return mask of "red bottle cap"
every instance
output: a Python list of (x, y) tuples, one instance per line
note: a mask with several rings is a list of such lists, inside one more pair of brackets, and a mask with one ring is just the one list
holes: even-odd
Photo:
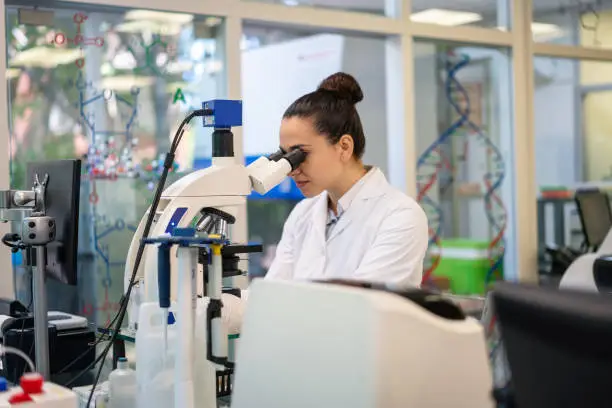
[(23, 390), (26, 394), (39, 394), (43, 392), (43, 388), (44, 380), (40, 374), (36, 373), (27, 373), (22, 376), (20, 380), (20, 385)]

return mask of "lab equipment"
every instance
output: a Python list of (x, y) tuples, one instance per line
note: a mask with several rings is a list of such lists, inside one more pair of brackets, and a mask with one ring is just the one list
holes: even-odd
[(324, 192), (316, 197), (302, 201), (295, 206), (285, 224), (283, 236), (278, 245), (275, 259), (266, 276), (275, 279), (312, 279), (351, 278), (392, 283), (401, 288), (420, 286), (422, 279), (423, 263), (428, 244), (428, 222), (424, 211), (416, 201), (389, 184), (381, 170), (373, 167), (364, 177), (357, 193), (327, 238), (325, 228), (328, 215), (328, 194)]
[[(139, 391), (138, 396), (138, 402), (139, 406), (150, 408), (169, 408), (174, 407), (174, 387), (177, 356), (177, 346), (183, 334), (179, 331), (177, 321), (174, 317), (177, 313), (177, 302), (172, 302), (170, 308), (170, 318), (167, 331), (168, 349), (164, 350), (163, 329), (163, 311), (156, 302), (142, 304), (140, 310), (140, 324), (136, 333), (136, 354), (137, 366), (136, 373)], [(215, 367), (207, 362), (207, 320), (208, 298), (198, 298), (195, 320), (195, 338), (194, 343), (198, 345), (195, 350), (194, 367), (194, 377), (197, 385), (195, 398), (201, 406), (207, 406), (214, 403), (216, 396), (216, 383), (210, 379), (215, 375)]]
[[(158, 237), (165, 233), (169, 233), (176, 227), (183, 228), (194, 224), (199, 232), (221, 234), (231, 239), (231, 227), (234, 223), (239, 210), (246, 205), (246, 198), (254, 190), (261, 194), (280, 183), (292, 169), (297, 168), (306, 157), (306, 153), (299, 149), (257, 160), (246, 167), (235, 160), (231, 127), (242, 125), (242, 105), (240, 101), (216, 100), (203, 103), (204, 118), (204, 127), (214, 127), (212, 165), (205, 169), (199, 170), (180, 179), (165, 189), (161, 196), (159, 207), (152, 224), (150, 236)], [(136, 276), (136, 280), (144, 279), (143, 302), (158, 301), (157, 262), (157, 254), (150, 248), (145, 248)], [(125, 284), (126, 292), (131, 284), (133, 271), (140, 242), (150, 209), (149, 208), (141, 220), (132, 240), (128, 253), (125, 271)], [(171, 299), (176, 299), (175, 253), (171, 257)], [(202, 294), (199, 288), (203, 288), (202, 274), (198, 273), (198, 294)]]
[(321, 408), (352, 407), (357, 408), (402, 407), (410, 408), (463, 406), (475, 408), (494, 407), (491, 395), (492, 380), (482, 325), (477, 320), (464, 316), (454, 303), (446, 302), (437, 295), (415, 289), (396, 293), (371, 285), (356, 287), (333, 284), (262, 279), (252, 283), (241, 333), (232, 401), (232, 408), (263, 407)]
[(17, 300), (12, 299), (0, 298), (0, 316), (5, 315), (3, 316), (15, 317), (24, 313), (28, 312), (27, 308), (20, 302)]
[[(175, 339), (175, 351), (174, 406), (184, 408), (194, 407), (211, 408), (216, 406), (216, 371), (232, 370), (233, 366), (227, 359), (227, 336), (221, 314), (222, 281), (225, 276), (224, 260), (233, 258), (239, 251), (235, 249), (226, 255), (224, 249), (231, 240), (231, 225), (235, 223), (238, 212), (246, 203), (246, 197), (254, 190), (261, 194), (280, 183), (294, 169), (302, 163), (307, 155), (300, 149), (260, 159), (246, 167), (236, 161), (234, 156), (232, 127), (242, 125), (242, 105), (240, 101), (215, 100), (203, 103), (203, 109), (193, 116), (203, 116), (204, 127), (214, 127), (212, 166), (185, 176), (167, 188), (159, 197), (159, 208), (155, 202), (142, 219), (132, 240), (127, 258), (125, 282), (128, 299), (135, 280), (144, 278), (143, 308), (150, 302), (164, 310), (168, 308), (168, 286), (167, 271), (170, 271), (170, 302), (177, 300), (176, 324), (181, 335)], [(210, 301), (206, 310), (206, 341), (198, 346), (206, 350), (205, 368), (194, 369), (194, 335), (197, 295), (205, 291)], [(197, 269), (201, 251), (191, 245), (199, 242), (208, 244), (210, 248), (206, 257), (207, 279)], [(178, 244), (178, 249), (170, 248), (170, 256), (157, 254), (145, 243), (149, 242)], [(204, 396), (194, 391), (194, 377), (198, 372), (205, 375), (197, 381), (199, 391), (205, 383), (213, 391)], [(155, 351), (137, 348), (144, 351), (136, 356), (138, 361), (156, 358)], [(138, 322), (139, 329), (148, 324), (139, 313)], [(173, 341), (168, 331), (169, 344)], [(250, 252), (247, 246), (243, 252)]]
[[(600, 258), (612, 254), (612, 229), (610, 229), (602, 243), (595, 252), (583, 254), (577, 257), (570, 265), (565, 272), (559, 284), (559, 289), (580, 290), (595, 292), (599, 291), (598, 284), (595, 278), (595, 263)], [(606, 282), (605, 277), (600, 276), (601, 282)], [(604, 273), (603, 267), (599, 273)]]
[(171, 276), (170, 267), (171, 269), (170, 253), (171, 245), (167, 243), (163, 242), (159, 244), (158, 251), (158, 279), (159, 301), (159, 305), (163, 312), (162, 322), (164, 329), (164, 353), (166, 353), (168, 348), (167, 333), (168, 320), (169, 316), (170, 298), (170, 282)]
[(47, 258), (46, 271), (47, 275), (63, 283), (70, 285), (77, 285), (77, 276), (78, 234), (81, 176), (81, 160), (55, 160), (54, 161), (36, 162), (29, 163), (27, 168), (28, 180), (34, 180), (36, 174), (41, 175), (47, 174), (49, 179), (45, 194), (45, 209), (46, 215), (53, 218), (56, 226), (55, 231), (55, 239), (46, 244)]
[[(49, 358), (49, 371), (51, 376), (62, 374), (67, 374), (63, 377), (73, 377), (75, 372), (85, 370), (95, 359), (95, 349), (89, 346), (96, 341), (95, 333), (88, 325), (87, 318), (59, 312), (48, 311), (48, 335), (51, 352)], [(30, 314), (23, 314), (15, 317), (0, 315), (0, 339), (6, 345), (20, 350), (29, 356), (34, 358), (34, 317)], [(6, 355), (1, 359), (4, 370), (4, 376), (15, 384), (26, 369), (23, 360), (12, 355)], [(61, 377), (53, 377), (53, 381), (61, 384)]]
[(612, 213), (608, 195), (598, 190), (581, 190), (575, 193), (575, 200), (579, 213), (585, 237), (585, 247), (594, 249), (594, 252), (586, 253), (575, 258), (566, 270), (558, 286), (562, 289), (577, 289), (591, 291), (599, 291), (599, 285), (607, 286), (605, 256), (612, 254)]
[[(197, 303), (196, 282), (196, 270), (199, 246), (206, 244), (210, 246), (212, 265), (209, 275), (210, 287), (208, 295), (209, 302), (207, 312), (205, 349), (207, 353), (207, 359), (215, 365), (216, 371), (223, 372), (234, 367), (227, 360), (227, 333), (221, 318), (222, 278), (223, 274), (221, 248), (227, 241), (223, 235), (197, 236), (194, 228), (174, 228), (170, 237), (166, 235), (156, 238), (146, 238), (142, 241), (147, 244), (158, 244), (158, 251), (168, 252), (173, 245), (177, 245), (178, 269), (177, 309), (175, 314), (179, 336), (175, 338), (174, 377), (174, 406), (184, 408), (213, 405), (216, 399), (216, 393), (212, 392), (208, 402), (200, 401), (196, 404), (195, 373), (196, 347), (195, 348)], [(170, 302), (168, 297), (160, 307), (163, 311), (162, 321), (164, 341), (167, 342), (167, 319)], [(159, 273), (169, 274), (169, 257), (165, 254), (158, 257), (164, 264), (158, 264)], [(214, 369), (203, 382), (214, 382), (216, 378)], [(136, 358), (151, 358), (150, 351), (140, 348), (147, 353)], [(165, 296), (170, 293), (166, 287), (163, 291)]]
[(595, 260), (593, 264), (593, 272), (595, 284), (597, 289), (600, 293), (612, 294), (612, 255), (602, 255)]
[(560, 291), (550, 288), (507, 283), (499, 283), (493, 291), (493, 300), (512, 377), (507, 399), (522, 408), (604, 407), (610, 405), (610, 390), (612, 386), (612, 350), (610, 346), (612, 339), (612, 299), (606, 296), (580, 291)]
[(607, 193), (595, 189), (585, 190), (577, 190), (574, 196), (584, 235), (584, 247), (597, 250), (604, 241), (608, 232), (612, 227), (612, 213), (609, 200)]
[[(47, 273), (61, 280), (63, 275), (76, 276), (76, 246), (78, 218), (78, 209), (80, 160), (61, 160), (29, 164), (28, 173), (34, 183), (32, 191), (8, 190), (0, 191), (0, 221), (21, 221), (21, 234), (7, 234), (2, 240), (4, 244), (10, 247), (14, 252), (22, 250), (30, 266), (36, 265), (36, 270), (33, 274), (34, 324), (36, 363), (43, 378), (48, 379), (50, 373), (47, 322), (47, 300), (45, 284)], [(69, 276), (66, 281), (72, 280)]]
[(135, 371), (130, 368), (128, 361), (125, 357), (118, 358), (117, 368), (110, 373), (109, 378), (109, 408), (135, 408), (137, 405), (137, 384)]
[(22, 406), (29, 408), (78, 408), (78, 402), (77, 395), (71, 390), (50, 382), (45, 381), (40, 373), (28, 373), (21, 376), (19, 387), (0, 389), (0, 408), (14, 408)]

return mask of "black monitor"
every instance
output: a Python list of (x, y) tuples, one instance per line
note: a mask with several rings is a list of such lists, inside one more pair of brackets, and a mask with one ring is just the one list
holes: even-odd
[(516, 406), (521, 408), (610, 407), (612, 380), (612, 297), (593, 293), (565, 291), (528, 285), (501, 283), (494, 286), (493, 301), (512, 378), (511, 382)]
[(45, 197), (46, 215), (54, 218), (56, 223), (56, 239), (47, 245), (47, 264), (46, 271), (48, 276), (66, 284), (77, 285), (77, 258), (80, 182), (81, 160), (55, 160), (51, 161), (27, 163), (27, 185), (32, 186), (37, 173), (41, 182), (47, 173), (49, 177)]
[(589, 190), (578, 190), (575, 194), (575, 200), (582, 226), (583, 231), (585, 238), (585, 245), (589, 248), (597, 249), (602, 244), (612, 225), (612, 212), (610, 206), (609, 198), (607, 194), (597, 189), (591, 189)]

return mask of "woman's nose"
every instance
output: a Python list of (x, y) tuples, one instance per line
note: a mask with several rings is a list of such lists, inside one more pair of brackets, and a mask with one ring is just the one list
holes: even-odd
[(297, 168), (291, 171), (288, 175), (290, 177), (294, 177), (300, 174), (301, 174), (301, 166), (298, 166)]

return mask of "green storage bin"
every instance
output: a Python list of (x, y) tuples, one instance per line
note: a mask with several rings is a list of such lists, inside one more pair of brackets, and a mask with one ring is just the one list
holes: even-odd
[[(486, 293), (485, 281), (491, 265), (489, 257), (488, 242), (465, 239), (445, 239), (440, 241), (441, 249), (441, 258), (437, 267), (434, 272), (434, 276), (445, 277), (450, 281), (451, 291), (456, 294), (467, 295), (482, 295)], [(499, 279), (503, 276), (503, 271), (499, 270), (494, 273), (492, 280)], [(432, 251), (432, 255), (437, 255), (438, 249)]]

